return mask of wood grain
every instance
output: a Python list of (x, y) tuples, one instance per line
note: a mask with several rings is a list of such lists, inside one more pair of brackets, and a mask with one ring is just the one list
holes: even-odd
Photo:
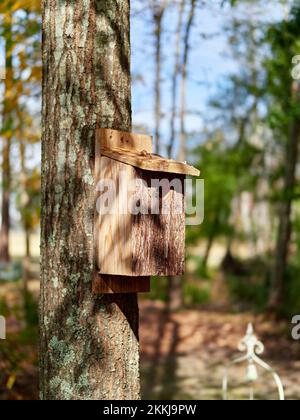
[(138, 152), (145, 151), (152, 154), (153, 148), (153, 144), (152, 137), (147, 135), (139, 134), (135, 134), (127, 132), (115, 130), (100, 128), (96, 130), (96, 146), (97, 150), (102, 149), (112, 149), (117, 148), (131, 150)]
[[(100, 179), (108, 178), (118, 185), (118, 192), (112, 206), (112, 214), (97, 214), (95, 221), (95, 246), (96, 266), (99, 273), (110, 275), (134, 276), (171, 275), (182, 275), (184, 271), (185, 249), (185, 225), (184, 176), (161, 173), (154, 174), (158, 181), (164, 179), (170, 183), (175, 180), (180, 181), (181, 191), (170, 190), (167, 194), (158, 197), (158, 214), (151, 214), (150, 209), (153, 194), (157, 194), (156, 190), (151, 187), (151, 182), (153, 178), (153, 172), (147, 172), (102, 156), (100, 162)], [(124, 203), (134, 194), (127, 189), (130, 182), (140, 180), (135, 199), (149, 207), (149, 214), (139, 214), (135, 215), (130, 212), (125, 213)], [(165, 215), (163, 211), (164, 206), (168, 211)]]
[(156, 172), (163, 172), (176, 174), (180, 174), (199, 177), (197, 176), (201, 175), (199, 170), (182, 162), (166, 159), (156, 155), (149, 153), (145, 150), (140, 152), (137, 152), (132, 150), (119, 148), (107, 149), (109, 148), (103, 148), (101, 151), (102, 155), (108, 157), (117, 161), (125, 163), (133, 166), (137, 168), (149, 171)]
[(117, 276), (101, 275), (95, 272), (93, 284), (93, 293), (98, 294), (110, 294), (121, 293), (119, 294), (128, 293), (149, 293), (151, 284), (150, 277), (135, 277)]
[[(125, 133), (102, 129), (97, 131), (95, 175), (96, 180), (110, 180), (116, 187), (116, 195), (112, 203), (110, 214), (96, 213), (94, 222), (95, 228), (94, 236), (95, 240), (95, 276), (93, 290), (104, 293), (111, 293), (117, 290), (121, 293), (127, 293), (130, 289), (142, 293), (149, 285), (149, 276), (157, 276), (180, 275), (184, 274), (185, 258), (185, 210), (184, 189), (185, 172), (191, 171), (188, 166), (183, 164), (183, 169), (177, 166), (177, 171), (184, 173), (177, 174), (168, 172), (171, 163), (160, 158), (151, 158), (149, 137), (132, 135)], [(126, 149), (127, 157), (132, 156), (142, 160), (147, 165), (146, 160), (154, 161), (160, 170), (150, 171), (142, 169), (119, 159), (113, 159), (107, 151), (124, 150), (119, 146), (131, 138), (131, 149)], [(135, 193), (134, 203), (138, 202), (149, 210), (148, 214), (135, 214), (128, 210), (128, 204)], [(154, 179), (158, 182), (164, 180), (170, 183), (175, 182), (179, 183), (179, 190), (169, 187), (162, 193), (151, 184)], [(158, 203), (157, 214), (151, 214), (151, 205), (154, 195)], [(129, 185), (136, 182), (138, 186), (134, 191), (129, 191)], [(144, 148), (141, 155), (140, 148)], [(167, 212), (162, 211), (167, 208)]]
[[(130, 241), (131, 234), (132, 216), (128, 213), (123, 215), (121, 209), (126, 198), (127, 189), (123, 188), (118, 188), (117, 200), (113, 205), (113, 211), (115, 215), (108, 214), (104, 215), (95, 212), (94, 223), (94, 244), (95, 266), (93, 281), (93, 291), (96, 294), (135, 293), (146, 293), (150, 291), (150, 277), (131, 277), (132, 251)], [(144, 135), (136, 135), (131, 133), (108, 129), (100, 129), (96, 130), (95, 157), (95, 175), (96, 184), (99, 180), (110, 179), (117, 185), (122, 181), (127, 185), (131, 180), (135, 178), (135, 171), (132, 167), (107, 158), (100, 154), (104, 147), (125, 147), (136, 150), (146, 150), (152, 153), (152, 137)], [(96, 199), (100, 198), (98, 193)], [(100, 274), (102, 272), (107, 274)]]
[[(159, 214), (139, 215), (133, 216), (132, 235), (132, 245), (133, 253), (132, 272), (136, 275), (175, 276), (184, 274), (185, 264), (185, 211), (184, 188), (184, 181), (185, 177), (181, 175), (174, 176), (169, 174), (161, 173), (156, 174), (158, 179), (165, 179), (170, 182), (176, 180), (180, 181), (182, 190), (180, 191), (171, 190), (165, 195), (159, 197)], [(154, 190), (150, 188), (152, 178), (152, 174), (141, 170), (137, 170), (137, 176), (145, 182), (140, 192), (141, 198), (144, 202), (151, 199)], [(167, 214), (163, 214), (163, 205), (168, 209)]]
[(96, 252), (97, 264), (100, 273), (106, 274), (132, 276), (132, 261), (133, 257), (132, 250), (132, 216), (127, 210), (123, 208), (128, 198), (128, 192), (127, 188), (129, 184), (135, 177), (135, 171), (132, 167), (105, 157), (100, 157), (100, 174), (98, 179), (109, 179), (117, 186), (115, 199), (112, 204), (111, 211), (109, 214), (100, 214), (96, 215), (95, 228)]

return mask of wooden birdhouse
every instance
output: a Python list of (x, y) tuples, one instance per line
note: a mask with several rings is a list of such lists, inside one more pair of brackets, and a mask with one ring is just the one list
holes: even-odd
[(177, 276), (184, 274), (185, 260), (185, 196), (184, 183), (186, 175), (199, 176), (198, 170), (184, 163), (165, 159), (152, 153), (152, 137), (99, 128), (96, 137), (95, 179), (97, 184), (97, 195), (94, 230), (95, 268), (94, 291), (102, 293), (148, 292), (150, 287), (150, 276)]

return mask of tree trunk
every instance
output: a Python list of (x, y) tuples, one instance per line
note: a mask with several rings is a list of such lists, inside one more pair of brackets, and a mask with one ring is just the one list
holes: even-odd
[(184, 301), (182, 282), (183, 282), (183, 277), (181, 276), (170, 276), (168, 279), (168, 287), (167, 291), (168, 295), (168, 299), (167, 306), (168, 310), (173, 311), (177, 311), (183, 307)]
[(156, 4), (152, 5), (153, 9), (154, 32), (155, 38), (155, 84), (154, 88), (155, 94), (155, 150), (158, 155), (160, 153), (160, 149), (161, 133), (160, 134), (162, 112), (161, 109), (161, 69), (162, 53), (161, 49), (162, 45), (162, 23), (165, 12), (168, 4), (168, 0), (163, 0), (162, 4)]
[(93, 224), (95, 189), (93, 174), (95, 138), (95, 126), (127, 131), (131, 130), (130, 59), (130, 0), (119, 0), (62, 2), (58, 0), (43, 0), (43, 128), (42, 151), (42, 261), (41, 265), (42, 277), (40, 318), (41, 330), (40, 356), (41, 361), (40, 387), (42, 399), (69, 400), (138, 399), (140, 391), (139, 374), (138, 307), (136, 294), (96, 296), (92, 294), (93, 252)]
[(162, 26), (161, 28), (162, 23), (163, 13), (160, 11), (158, 14), (154, 15), (155, 29), (155, 64), (156, 68), (155, 73), (156, 74), (155, 79), (155, 150), (158, 155), (160, 151), (160, 135), (161, 113), (161, 44)]
[(10, 261), (9, 246), (10, 215), (10, 141), (4, 137), (3, 140), (4, 143), (3, 148), (3, 158), (2, 181), (2, 209), (1, 207), (2, 220), (0, 234), (0, 262), (6, 263)]
[(206, 270), (207, 268), (208, 263), (210, 255), (212, 248), (212, 247), (214, 243), (215, 236), (213, 232), (212, 231), (208, 238), (204, 255), (202, 265), (203, 270)]
[(30, 262), (31, 258), (30, 251), (30, 232), (27, 228), (25, 231), (25, 242), (26, 252), (25, 256), (23, 260), (23, 271), (22, 275), (23, 279), (23, 288), (25, 295), (28, 291), (28, 282), (30, 278)]
[(175, 134), (176, 136), (175, 127), (177, 111), (177, 90), (178, 78), (180, 71), (180, 67), (181, 37), (183, 18), (185, 3), (186, 0), (181, 0), (179, 7), (179, 11), (178, 22), (176, 32), (175, 60), (174, 70), (172, 80), (172, 87), (171, 91), (172, 101), (171, 117), (170, 122), (170, 138), (168, 148), (168, 155), (170, 159), (172, 158), (175, 141)]
[[(186, 161), (186, 130), (185, 126), (186, 110), (186, 93), (187, 71), (190, 48), (189, 44), (190, 40), (191, 31), (195, 13), (196, 0), (191, 0), (191, 8), (189, 13), (188, 20), (185, 32), (184, 43), (184, 49), (182, 66), (181, 73), (181, 98), (180, 121), (180, 139), (178, 161)], [(169, 305), (172, 310), (177, 310), (181, 308), (183, 304), (184, 299), (183, 292), (183, 278), (178, 276), (174, 276), (169, 278)]]
[(186, 140), (187, 140), (185, 123), (186, 117), (186, 88), (188, 72), (188, 64), (190, 52), (190, 40), (193, 22), (195, 17), (196, 0), (191, 0), (191, 6), (186, 27), (184, 39), (184, 49), (182, 65), (181, 77), (181, 98), (180, 121), (180, 137), (179, 154), (178, 158), (181, 162), (186, 160)]
[[(23, 227), (25, 235), (25, 255), (23, 259), (23, 268), (22, 272), (23, 282), (23, 287), (25, 294), (28, 292), (28, 282), (30, 275), (30, 226), (28, 226), (28, 222), (24, 216), (22, 218), (23, 223)], [(19, 142), (20, 164), (21, 167), (20, 182), (22, 189), (22, 194), (24, 198), (22, 201), (21, 205), (26, 206), (29, 204), (30, 200), (29, 194), (27, 190), (27, 178), (26, 162), (25, 164), (26, 158), (26, 147), (24, 139), (20, 137)]]
[(4, 262), (6, 263), (10, 261), (9, 246), (10, 214), (11, 173), (10, 154), (11, 147), (13, 118), (12, 113), (14, 109), (14, 105), (12, 97), (13, 81), (12, 53), (13, 49), (12, 24), (12, 15), (8, 13), (4, 20), (4, 30), (6, 61), (6, 73), (4, 97), (3, 112), (3, 122), (2, 133), (1, 133), (3, 142), (2, 153), (2, 202), (1, 213), (2, 219), (0, 233), (0, 262)]
[(291, 215), (294, 189), (296, 184), (296, 170), (299, 152), (300, 130), (300, 121), (294, 121), (291, 131), (290, 139), (287, 146), (287, 150), (285, 162), (286, 168), (284, 187), (284, 194), (285, 196), (280, 208), (279, 225), (273, 277), (273, 286), (269, 301), (269, 308), (276, 311), (283, 301), (284, 293), (284, 280), (286, 273), (288, 256), (288, 252), (291, 235), (291, 226), (292, 228)]
[(31, 257), (31, 253), (30, 238), (30, 230), (28, 229), (26, 229), (25, 233), (25, 237), (26, 253), (26, 257), (29, 261)]

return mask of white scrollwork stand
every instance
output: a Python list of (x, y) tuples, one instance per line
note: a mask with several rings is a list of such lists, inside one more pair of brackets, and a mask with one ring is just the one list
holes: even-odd
[(259, 341), (254, 333), (253, 325), (249, 323), (245, 337), (241, 341), (238, 347), (239, 351), (247, 353), (245, 355), (234, 360), (227, 366), (223, 380), (223, 400), (228, 400), (228, 371), (230, 367), (246, 362), (247, 364), (246, 382), (249, 383), (250, 396), (250, 400), (255, 400), (254, 389), (253, 384), (258, 380), (259, 374), (258, 376), (257, 366), (259, 366), (266, 371), (271, 374), (276, 384), (278, 391), (279, 400), (285, 400), (284, 390), (282, 382), (278, 374), (266, 363), (262, 359), (257, 356), (260, 355), (264, 352), (264, 345)]

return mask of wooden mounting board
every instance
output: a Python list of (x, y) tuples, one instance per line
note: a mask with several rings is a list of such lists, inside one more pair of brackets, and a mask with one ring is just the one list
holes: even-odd
[(149, 293), (150, 291), (151, 282), (150, 277), (134, 277), (118, 276), (102, 275), (96, 272), (95, 271), (93, 282), (93, 294), (112, 294), (145, 293)]
[(99, 157), (99, 153), (101, 154), (101, 149), (123, 149), (130, 150), (136, 152), (140, 152), (145, 151), (152, 154), (153, 148), (153, 141), (151, 136), (140, 134), (134, 134), (126, 132), (118, 131), (110, 129), (103, 129), (101, 128), (96, 130), (96, 157)]

